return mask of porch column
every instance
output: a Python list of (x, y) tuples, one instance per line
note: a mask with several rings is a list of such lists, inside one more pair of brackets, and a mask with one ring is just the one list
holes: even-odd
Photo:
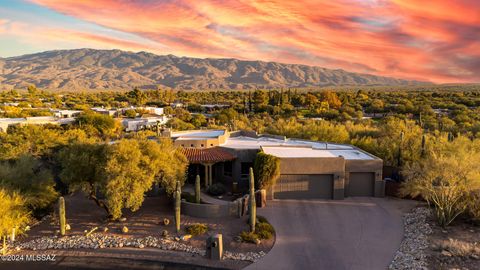
[(202, 164), (205, 168), (205, 187), (208, 187), (209, 186), (208, 175), (208, 165), (206, 164)]
[(212, 185), (213, 183), (213, 175), (212, 170), (213, 164), (209, 164), (209, 185)]

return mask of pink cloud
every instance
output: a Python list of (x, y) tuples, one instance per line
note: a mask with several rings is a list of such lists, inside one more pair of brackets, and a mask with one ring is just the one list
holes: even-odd
[[(480, 82), (480, 65), (478, 61), (480, 53), (480, 3), (475, 0), (440, 0), (420, 4), (414, 0), (384, 0), (370, 1), (348, 0), (331, 1), (311, 0), (286, 1), (220, 0), (199, 1), (177, 0), (162, 1), (64, 0), (31, 0), (37, 4), (42, 5), (62, 13), (106, 27), (140, 36), (167, 47), (160, 49), (154, 47), (97, 35), (90, 40), (108, 46), (128, 47), (135, 50), (147, 49), (151, 51), (201, 57), (229, 57), (316, 65), (332, 68), (343, 68), (350, 71), (365, 72), (388, 76), (444, 82)], [(87, 43), (89, 34), (85, 33), (76, 37)]]

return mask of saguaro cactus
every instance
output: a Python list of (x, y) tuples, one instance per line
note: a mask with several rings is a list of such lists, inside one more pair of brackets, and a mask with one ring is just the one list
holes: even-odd
[(255, 198), (254, 179), (254, 175), (253, 170), (254, 169), (250, 168), (249, 173), (249, 185), (250, 189), (249, 198), (249, 215), (250, 213), (249, 221), (251, 233), (255, 231), (256, 219), (256, 205)]
[(59, 212), (60, 229), (60, 233), (63, 237), (65, 235), (66, 229), (66, 214), (65, 205), (65, 201), (63, 197), (60, 197), (58, 202)]
[(402, 166), (402, 158), (403, 154), (402, 153), (404, 141), (404, 132), (402, 131), (400, 135), (400, 142), (398, 152), (397, 160), (397, 164), (399, 167)]
[(426, 135), (424, 135), (426, 134), (422, 135), (421, 148), (421, 156), (424, 157), (426, 153)]
[(176, 231), (177, 233), (180, 232), (181, 213), (181, 194), (178, 186), (177, 189), (175, 193), (175, 221)]
[(196, 176), (195, 185), (195, 200), (197, 204), (200, 204), (201, 200), (200, 189), (200, 176), (198, 175)]
[(7, 252), (7, 247), (6, 236), (3, 236), (3, 240), (2, 251), (2, 255), (5, 256)]
[(454, 140), (454, 136), (452, 132), (448, 132), (448, 141), (450, 141), (450, 142)]

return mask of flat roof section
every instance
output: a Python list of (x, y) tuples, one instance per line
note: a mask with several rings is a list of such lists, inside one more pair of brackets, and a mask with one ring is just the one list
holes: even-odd
[(191, 131), (183, 131), (173, 132), (171, 135), (172, 138), (177, 138), (181, 137), (188, 138), (194, 137), (199, 138), (206, 138), (204, 139), (211, 138), (216, 138), (220, 136), (225, 134), (225, 130), (193, 130)]
[(373, 157), (357, 149), (353, 148), (349, 150), (321, 149), (317, 149), (305, 147), (274, 147), (268, 146), (262, 148), (265, 153), (281, 158), (327, 158), (338, 157), (343, 156), (347, 160), (373, 160)]
[(288, 139), (284, 140), (265, 136), (257, 138), (250, 137), (244, 136), (240, 136), (236, 137), (231, 137), (227, 139), (225, 143), (221, 145), (223, 147), (237, 149), (260, 149), (261, 147), (276, 146), (298, 146), (309, 147), (315, 149), (342, 149), (346, 150), (351, 149), (355, 149), (354, 147), (347, 145), (338, 144), (322, 142), (318, 142), (310, 141), (295, 139)]

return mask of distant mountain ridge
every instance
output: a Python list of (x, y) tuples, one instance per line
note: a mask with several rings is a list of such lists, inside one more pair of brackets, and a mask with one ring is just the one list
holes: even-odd
[(154, 89), (158, 87), (189, 90), (194, 89), (242, 89), (288, 87), (306, 88), (311, 87), (346, 85), (353, 86), (388, 85), (392, 86), (417, 85), (425, 82), (407, 80), (363, 74), (312, 66), (258, 61), (248, 61), (233, 59), (223, 59), (178, 57), (171, 55), (160, 55), (144, 52), (135, 53), (117, 50), (74, 49), (76, 50), (59, 50), (6, 58), (0, 58), (0, 89), (21, 89), (33, 84), (40, 88), (55, 90), (89, 90), (93, 89), (106, 90), (130, 89), (134, 87)]

